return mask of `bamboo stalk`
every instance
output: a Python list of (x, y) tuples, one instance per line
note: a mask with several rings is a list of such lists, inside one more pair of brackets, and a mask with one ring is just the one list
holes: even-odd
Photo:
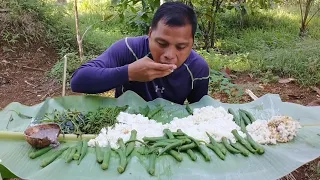
[[(25, 137), (24, 132), (16, 132), (4, 131), (0, 131), (0, 140), (25, 140)], [(58, 138), (59, 142), (60, 140), (67, 141), (72, 141), (82, 139), (92, 139), (96, 137), (96, 135), (92, 134), (86, 134), (79, 136), (78, 136), (74, 134), (60, 134)]]
[(66, 86), (66, 80), (67, 66), (67, 55), (65, 55), (64, 58), (64, 64), (63, 79), (63, 85), (62, 92), (62, 96), (65, 96)]
[(86, 139), (92, 139), (96, 138), (96, 135), (92, 134), (86, 134), (79, 136), (78, 136), (74, 134), (64, 134), (64, 136), (63, 138), (63, 134), (60, 134), (58, 138), (58, 140), (73, 141), (73, 140)]
[(24, 133), (22, 132), (14, 132), (4, 131), (0, 131), (0, 139), (3, 140), (25, 140)]

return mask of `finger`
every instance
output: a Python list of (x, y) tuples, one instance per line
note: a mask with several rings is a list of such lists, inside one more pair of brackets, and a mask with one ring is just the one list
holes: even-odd
[(172, 64), (164, 64), (153, 62), (155, 63), (151, 63), (151, 68), (158, 71), (168, 71), (166, 70), (170, 71), (169, 70), (171, 71), (177, 68), (176, 65)]
[(166, 70), (168, 71), (154, 71), (154, 73), (152, 75), (152, 79), (161, 78), (166, 76), (172, 73), (174, 71), (170, 70)]

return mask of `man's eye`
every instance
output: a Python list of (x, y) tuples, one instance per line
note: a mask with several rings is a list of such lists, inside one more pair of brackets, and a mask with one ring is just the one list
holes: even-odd
[(178, 46), (177, 49), (179, 50), (183, 50), (186, 46)]
[(166, 47), (168, 45), (166, 43), (158, 42), (158, 44), (162, 47)]

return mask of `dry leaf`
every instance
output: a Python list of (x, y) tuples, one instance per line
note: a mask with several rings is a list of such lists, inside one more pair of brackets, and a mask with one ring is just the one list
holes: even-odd
[(284, 78), (286, 79), (281, 79), (280, 78), (279, 83), (284, 84), (289, 83), (296, 80), (297, 79), (291, 78)]

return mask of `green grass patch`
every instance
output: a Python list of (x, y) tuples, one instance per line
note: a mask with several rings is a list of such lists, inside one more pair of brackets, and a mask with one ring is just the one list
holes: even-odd
[(292, 48), (283, 48), (277, 49), (270, 51), (254, 51), (250, 53), (248, 57), (254, 70), (267, 71), (271, 71), (275, 74), (281, 76), (292, 77), (296, 78), (301, 85), (320, 85), (320, 50), (319, 52), (320, 44), (320, 40), (308, 39), (298, 43)]
[(250, 70), (250, 64), (248, 58), (247, 59), (248, 54), (236, 54), (226, 55), (219, 53), (213, 52), (215, 51), (208, 52), (204, 50), (197, 50), (197, 51), (207, 62), (211, 69), (218, 70), (220, 70), (228, 67), (229, 68), (234, 71), (246, 71)]

